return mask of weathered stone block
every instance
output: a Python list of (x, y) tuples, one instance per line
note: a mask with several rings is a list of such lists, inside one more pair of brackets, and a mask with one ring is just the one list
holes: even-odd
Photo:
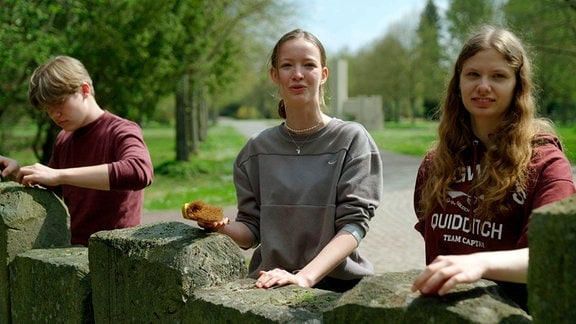
[(10, 265), (11, 315), (12, 323), (93, 323), (93, 317), (88, 259), (88, 249), (84, 247), (69, 247), (70, 248), (35, 249), (17, 255)]
[(16, 255), (34, 248), (64, 247), (70, 245), (69, 214), (67, 209), (61, 200), (48, 190), (37, 188), (27, 188), (15, 182), (0, 182), (0, 261), (0, 310), (0, 323), (9, 323), (10, 318), (9, 281), (8, 265)]
[(576, 319), (576, 309), (575, 305), (576, 295), (576, 195), (563, 200), (540, 208), (533, 211), (532, 217), (529, 228), (529, 243), (528, 300), (529, 308), (535, 322), (546, 323), (560, 323)]
[(208, 287), (200, 289), (194, 293), (195, 299), (188, 302), (186, 309), (185, 322), (212, 323), (226, 322), (231, 323), (527, 323), (531, 322), (531, 317), (506, 296), (494, 282), (483, 280), (473, 284), (460, 285), (452, 292), (444, 296), (424, 297), (410, 290), (413, 281), (420, 272), (419, 270), (397, 273), (386, 273), (364, 278), (357, 286), (345, 293), (340, 293), (291, 285), (274, 289), (255, 289), (253, 279), (245, 279), (215, 287)]
[(255, 279), (244, 279), (219, 286), (203, 288), (194, 293), (195, 299), (190, 301), (186, 306), (186, 314), (184, 318), (184, 323), (316, 323), (323, 323), (323, 312), (331, 308), (341, 295), (340, 293), (316, 289), (299, 287), (295, 285), (286, 286), (273, 289), (265, 289), (255, 288)]
[(207, 286), (225, 283), (245, 277), (247, 273), (247, 268), (243, 257), (237, 245), (227, 236), (214, 233), (210, 234), (181, 222), (160, 222), (131, 228), (99, 232), (92, 235), (89, 242), (89, 256), (96, 323), (135, 322), (139, 323), (158, 322), (180, 323), (184, 306), (192, 296), (194, 290)]
[(407, 272), (387, 273), (364, 278), (357, 286), (342, 295), (332, 310), (324, 313), (324, 323), (375, 323), (380, 322), (393, 323), (528, 323), (532, 320), (525, 312), (504, 295), (495, 283), (483, 280), (473, 284), (465, 284), (459, 285), (451, 292), (443, 296), (435, 296), (425, 297), (412, 292), (410, 288), (414, 279), (420, 274), (421, 270), (415, 270)]

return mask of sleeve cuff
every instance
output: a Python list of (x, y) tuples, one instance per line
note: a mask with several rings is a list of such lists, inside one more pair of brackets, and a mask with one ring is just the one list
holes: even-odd
[(341, 229), (348, 232), (353, 235), (357, 242), (357, 244), (361, 244), (360, 243), (365, 236), (365, 232), (363, 228), (359, 225), (358, 224), (350, 223), (351, 224), (347, 224)]

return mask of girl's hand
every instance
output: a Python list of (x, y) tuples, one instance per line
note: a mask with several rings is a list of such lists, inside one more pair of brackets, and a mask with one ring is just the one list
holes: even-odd
[(198, 226), (208, 231), (214, 232), (218, 232), (218, 230), (224, 227), (229, 224), (229, 218), (225, 217), (220, 221), (218, 222), (197, 222)]
[(310, 283), (302, 277), (295, 274), (289, 272), (285, 270), (277, 268), (269, 271), (259, 271), (259, 277), (254, 285), (259, 288), (272, 288), (291, 284), (295, 284), (301, 287), (311, 287)]
[(412, 287), (412, 291), (419, 291), (425, 295), (429, 295), (434, 294), (443, 295), (447, 293), (458, 284), (463, 283), (472, 283), (480, 280), (483, 276), (486, 266), (478, 256), (473, 253), (468, 255), (461, 255), (439, 256), (431, 263), (424, 270), (415, 280)]

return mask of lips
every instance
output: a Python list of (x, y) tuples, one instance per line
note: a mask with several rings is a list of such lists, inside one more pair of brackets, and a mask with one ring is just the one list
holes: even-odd
[(67, 123), (67, 121), (65, 120), (61, 120), (63, 121), (56, 121), (56, 123), (59, 127), (64, 128), (65, 128), (65, 127)]
[(474, 97), (476, 98), (472, 98), (472, 102), (474, 102), (476, 106), (481, 107), (487, 107), (493, 104), (496, 100), (491, 98), (479, 97)]
[(304, 92), (306, 89), (306, 87), (302, 85), (294, 85), (289, 87), (290, 91), (297, 94)]

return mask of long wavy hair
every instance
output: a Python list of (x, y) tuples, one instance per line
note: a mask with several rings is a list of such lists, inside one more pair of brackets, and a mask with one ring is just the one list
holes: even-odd
[(464, 107), (460, 94), (460, 73), (466, 60), (483, 50), (494, 49), (501, 54), (515, 71), (516, 84), (512, 103), (494, 133), (490, 135), (485, 154), (480, 162), (482, 173), (475, 175), (470, 193), (476, 196), (483, 194), (476, 207), (476, 217), (490, 219), (509, 210), (509, 204), (503, 203), (508, 197), (511, 191), (525, 189), (530, 175), (529, 163), (533, 155), (533, 146), (536, 145), (535, 136), (538, 132), (555, 133), (552, 124), (546, 120), (536, 118), (536, 106), (530, 59), (520, 40), (509, 30), (484, 25), (478, 32), (472, 35), (464, 45), (456, 61), (452, 76), (449, 82), (444, 100), (439, 109), (440, 117), (438, 132), (438, 141), (434, 150), (435, 154), (429, 156), (432, 160), (427, 172), (429, 176), (422, 189), (420, 208), (424, 215), (429, 215), (436, 206), (445, 206), (447, 193), (455, 178), (455, 171), (464, 166), (464, 151), (470, 148), (475, 138), (472, 130), (470, 113)]
[[(273, 49), (270, 58), (270, 63), (271, 67), (277, 70), (278, 68), (278, 57), (279, 51), (282, 45), (286, 42), (290, 40), (302, 38), (312, 43), (319, 49), (321, 57), (321, 64), (322, 68), (326, 67), (326, 53), (325, 49), (323, 45), (318, 38), (311, 33), (300, 29), (294, 29), (281, 37), (276, 44)], [(278, 113), (281, 118), (286, 119), (286, 112), (283, 98), (278, 102)], [(319, 94), (320, 98), (320, 104), (325, 107), (324, 94), (324, 85), (320, 84)]]

